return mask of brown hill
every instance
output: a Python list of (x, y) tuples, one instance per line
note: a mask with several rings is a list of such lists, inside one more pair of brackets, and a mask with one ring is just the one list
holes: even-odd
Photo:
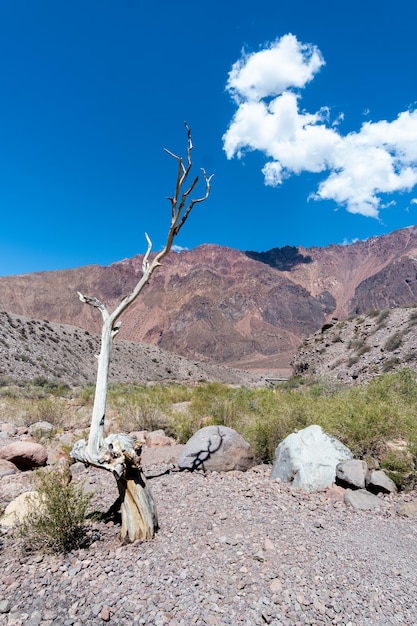
[[(100, 349), (98, 336), (80, 328), (68, 325), (58, 324), (43, 320), (30, 319), (5, 312), (0, 312), (0, 385), (9, 379), (16, 380), (32, 380), (36, 378), (46, 378), (77, 386), (95, 382), (97, 369), (97, 355)], [(146, 384), (150, 382), (175, 382), (191, 384), (206, 381), (215, 381), (230, 384), (250, 386), (263, 386), (266, 382), (264, 378), (253, 373), (208, 363), (200, 363), (168, 352), (156, 346), (146, 345), (119, 339), (113, 347), (109, 378), (110, 382), (114, 382)]]
[[(155, 345), (185, 357), (246, 368), (275, 369), (278, 375), (289, 368), (291, 360), (302, 340), (320, 328), (333, 317), (343, 319), (350, 314), (367, 310), (413, 304), (417, 299), (417, 227), (413, 227), (346, 246), (332, 245), (325, 248), (301, 248), (287, 247), (263, 253), (243, 252), (213, 245), (203, 245), (191, 251), (171, 253), (142, 295), (125, 314), (120, 338)], [(133, 287), (141, 273), (141, 255), (106, 266), (90, 266), (67, 270), (0, 277), (0, 310), (35, 318), (79, 326), (93, 333), (100, 333), (101, 321), (99, 313), (78, 300), (77, 291), (100, 298), (110, 309)]]

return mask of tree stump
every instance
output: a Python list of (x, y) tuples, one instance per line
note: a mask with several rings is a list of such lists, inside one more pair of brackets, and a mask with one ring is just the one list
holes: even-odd
[(97, 455), (90, 454), (86, 440), (80, 440), (75, 443), (71, 452), (71, 457), (86, 464), (91, 465), (112, 472), (115, 477), (119, 491), (122, 522), (120, 537), (123, 543), (129, 543), (139, 540), (151, 540), (158, 528), (158, 521), (156, 507), (152, 494), (141, 465), (141, 456), (142, 444), (130, 436), (122, 433), (108, 436), (104, 441)]

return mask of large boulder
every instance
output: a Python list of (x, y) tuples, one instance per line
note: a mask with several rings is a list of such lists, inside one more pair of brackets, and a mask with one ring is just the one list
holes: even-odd
[(255, 464), (253, 451), (249, 443), (239, 434), (233, 429), (223, 426), (207, 426), (196, 432), (187, 442), (178, 461), (178, 465), (180, 469), (194, 470), (198, 469), (221, 472), (233, 470), (237, 470), (246, 471)]
[(29, 470), (44, 466), (47, 464), (48, 455), (46, 449), (41, 445), (37, 443), (29, 441), (17, 441), (0, 448), (0, 458), (11, 462), (22, 470)]
[(41, 506), (41, 502), (39, 494), (37, 491), (29, 491), (21, 494), (8, 504), (0, 520), (0, 526), (6, 528), (15, 526), (22, 522), (31, 508)]
[(326, 433), (317, 425), (312, 425), (296, 433), (291, 434), (279, 444), (275, 451), (274, 465), (271, 474), (271, 479), (279, 479), (285, 482), (291, 482), (294, 486), (304, 491), (311, 492), (324, 490), (335, 483), (336, 467), (341, 461), (349, 459), (353, 456), (350, 450), (339, 441)]

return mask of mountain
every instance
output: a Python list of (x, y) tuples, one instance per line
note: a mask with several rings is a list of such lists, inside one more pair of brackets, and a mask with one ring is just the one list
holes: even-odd
[[(417, 227), (410, 227), (390, 234), (345, 246), (333, 245), (323, 248), (286, 247), (265, 252), (244, 252), (214, 245), (202, 245), (192, 250), (170, 254), (137, 300), (125, 313), (119, 338), (154, 345), (184, 357), (223, 364), (234, 367), (273, 371), (278, 375), (289, 372), (291, 360), (302, 341), (335, 317), (340, 319), (369, 310), (407, 306), (417, 301)], [(101, 317), (97, 310), (79, 302), (77, 291), (97, 297), (111, 309), (132, 289), (141, 275), (142, 256), (136, 256), (105, 267), (95, 265), (66, 270), (0, 277), (0, 310), (32, 318), (81, 327), (91, 333), (100, 334)]]
[(329, 323), (303, 342), (292, 361), (294, 373), (301, 376), (325, 378), (329, 381), (340, 381), (344, 383), (362, 383), (377, 375), (394, 372), (405, 367), (412, 369), (417, 372), (417, 307), (386, 309), (381, 311), (373, 310), (367, 314), (357, 315), (341, 322)]
[[(0, 312), (0, 385), (9, 379), (15, 380), (52, 379), (74, 386), (95, 382), (97, 369), (96, 357), (100, 349), (99, 337), (77, 327), (42, 320), (30, 319), (5, 312)], [(266, 382), (264, 377), (243, 370), (207, 363), (196, 362), (168, 352), (158, 347), (122, 340), (114, 342), (109, 375), (109, 382), (135, 383), (146, 384), (150, 382), (171, 382), (192, 384), (204, 381), (214, 381), (231, 384), (250, 386), (264, 386)]]

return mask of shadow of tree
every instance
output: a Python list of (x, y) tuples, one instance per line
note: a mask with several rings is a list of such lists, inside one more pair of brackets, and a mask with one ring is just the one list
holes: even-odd
[(221, 432), (219, 427), (217, 427), (217, 433), (219, 438), (218, 445), (214, 444), (210, 438), (208, 440), (206, 449), (195, 452), (188, 455), (193, 459), (191, 467), (178, 468), (182, 471), (195, 471), (199, 469), (205, 471), (204, 463), (216, 452), (220, 449), (223, 443), (224, 436)]

